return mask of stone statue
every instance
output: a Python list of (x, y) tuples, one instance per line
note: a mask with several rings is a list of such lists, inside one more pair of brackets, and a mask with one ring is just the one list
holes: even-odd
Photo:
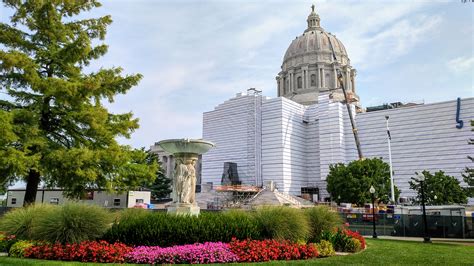
[(195, 201), (196, 172), (195, 169), (196, 159), (187, 159), (179, 158), (176, 162), (174, 177), (173, 182), (173, 202), (178, 203), (193, 204)]
[(173, 202), (178, 203), (182, 202), (183, 198), (183, 194), (184, 182), (185, 181), (188, 169), (181, 158), (176, 158), (175, 171), (173, 178)]

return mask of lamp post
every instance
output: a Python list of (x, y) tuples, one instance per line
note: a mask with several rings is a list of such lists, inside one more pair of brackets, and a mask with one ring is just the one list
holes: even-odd
[(417, 176), (418, 180), (420, 183), (421, 193), (422, 209), (423, 215), (424, 235), (424, 243), (431, 243), (430, 236), (429, 238), (427, 227), (427, 219), (425, 205), (424, 185), (425, 177), (423, 173), (418, 173)]
[(373, 238), (377, 238), (376, 228), (375, 219), (375, 189), (372, 185), (369, 190), (372, 196), (372, 213), (373, 231)]

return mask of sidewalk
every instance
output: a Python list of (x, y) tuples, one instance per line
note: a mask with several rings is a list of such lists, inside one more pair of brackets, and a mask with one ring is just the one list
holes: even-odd
[[(465, 245), (474, 246), (474, 239), (470, 239), (450, 238), (431, 238), (432, 243), (443, 243), (460, 244)], [(378, 239), (396, 240), (407, 241), (423, 242), (423, 238), (421, 237), (408, 237), (388, 236), (378, 236)], [(363, 236), (366, 238), (372, 238), (372, 236)]]

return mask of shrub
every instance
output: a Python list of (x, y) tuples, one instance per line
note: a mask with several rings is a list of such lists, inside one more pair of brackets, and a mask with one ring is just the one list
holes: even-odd
[(341, 227), (343, 222), (340, 216), (337, 212), (332, 211), (331, 209), (326, 206), (318, 206), (311, 208), (305, 209), (305, 213), (308, 218), (310, 226), (310, 233), (309, 242), (319, 243), (321, 239), (321, 235), (323, 231), (329, 231)]
[(32, 229), (32, 236), (34, 239), (47, 241), (52, 243), (59, 242), (64, 244), (67, 243), (76, 243), (87, 240), (94, 240), (103, 235), (108, 228), (111, 222), (111, 215), (107, 210), (99, 206), (75, 203), (69, 203), (60, 207), (56, 207), (49, 215), (44, 215), (38, 216), (36, 221)]
[(319, 257), (328, 257), (333, 256), (335, 255), (335, 251), (332, 244), (329, 241), (325, 240), (321, 240), (316, 246), (319, 253)]
[(206, 242), (208, 243), (168, 247), (164, 248), (156, 246), (146, 247), (148, 246), (141, 246), (136, 248), (131, 252), (126, 255), (127, 261), (133, 263), (143, 263), (156, 265), (163, 264), (192, 264), (215, 263), (238, 262), (238, 257), (229, 249), (229, 244), (225, 244), (220, 242)]
[(289, 240), (295, 242), (305, 240), (307, 240), (310, 232), (309, 222), (307, 218), (301, 210), (288, 207), (266, 207), (258, 208), (254, 213), (254, 215), (259, 224), (261, 233), (263, 238), (283, 240)]
[(24, 255), (28, 258), (32, 258), (52, 260), (63, 260), (72, 261), (91, 262), (114, 263), (121, 263), (125, 262), (125, 255), (132, 251), (132, 248), (126, 246), (126, 245), (119, 243), (110, 244), (104, 241), (85, 241), (80, 243), (64, 244), (57, 243), (55, 244), (41, 243), (33, 245), (26, 249)]
[(15, 235), (9, 235), (3, 232), (0, 232), (0, 252), (9, 252), (10, 247), (14, 244), (17, 240)]
[(346, 245), (346, 252), (350, 252), (354, 253), (360, 251), (361, 249), (361, 243), (358, 239), (354, 238), (349, 238), (349, 239)]
[(352, 231), (348, 229), (345, 229), (344, 232), (346, 235), (352, 238), (359, 240), (361, 249), (365, 249), (366, 247), (366, 242), (364, 237), (362, 236), (357, 232)]
[[(347, 229), (338, 229), (335, 231), (324, 231), (322, 235), (322, 240), (327, 240), (331, 242), (335, 250), (341, 252), (356, 252), (360, 250), (365, 248), (365, 240), (359, 233), (351, 231)], [(356, 239), (359, 244), (359, 248), (358, 249), (354, 247), (355, 245), (353, 239)]]
[(230, 242), (230, 248), (239, 258), (239, 262), (258, 262), (274, 260), (296, 260), (313, 258), (318, 256), (318, 252), (316, 246), (313, 244), (299, 244), (290, 242), (286, 240), (239, 240), (235, 239)]
[(233, 237), (240, 239), (253, 239), (260, 238), (259, 228), (256, 223), (254, 217), (244, 212), (237, 212), (211, 213), (203, 212), (199, 216), (171, 215), (159, 212), (137, 212), (138, 215), (134, 216), (127, 212), (119, 218), (106, 233), (103, 238), (110, 242), (118, 241), (130, 245), (136, 245), (157, 246), (166, 247), (178, 245), (211, 242), (230, 242)]
[(30, 241), (24, 240), (20, 240), (12, 245), (9, 251), (9, 256), (14, 257), (23, 258), (25, 255), (25, 251), (29, 248), (33, 246), (33, 243)]
[(43, 217), (47, 216), (51, 213), (55, 206), (43, 204), (35, 204), (27, 207), (14, 209), (8, 212), (1, 218), (0, 223), (0, 230), (8, 234), (15, 235), (19, 239), (32, 239), (32, 230), (34, 223), (39, 217)]

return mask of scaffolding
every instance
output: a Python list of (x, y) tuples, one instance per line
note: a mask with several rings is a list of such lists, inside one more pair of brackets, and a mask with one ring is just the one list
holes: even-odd
[(214, 202), (208, 204), (208, 208), (212, 209), (235, 208), (239, 208), (251, 202), (263, 189), (259, 187), (251, 185), (222, 185), (220, 186), (215, 186), (214, 188), (218, 195), (214, 200)]

